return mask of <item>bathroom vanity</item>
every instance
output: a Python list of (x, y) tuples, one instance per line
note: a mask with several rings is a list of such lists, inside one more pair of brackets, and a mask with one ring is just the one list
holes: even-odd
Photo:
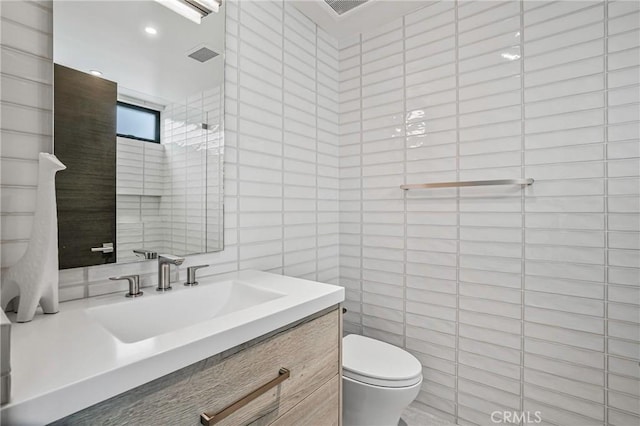
[[(164, 293), (146, 292), (142, 298), (130, 299), (118, 294), (63, 303), (59, 315), (37, 316), (34, 322), (14, 325), (12, 348), (13, 378), (12, 401), (2, 408), (2, 423), (7, 424), (60, 424), (71, 425), (170, 424), (174, 425), (221, 424), (291, 425), (300, 424), (333, 425), (341, 422), (341, 313), (339, 306), (345, 296), (341, 287), (256, 271), (242, 271), (201, 280), (201, 284), (193, 288), (175, 286), (173, 292)], [(157, 326), (158, 318), (164, 318), (165, 325)], [(202, 307), (208, 304), (212, 307), (203, 314)], [(186, 316), (190, 323), (181, 320)]]
[[(293, 326), (266, 336), (222, 354), (216, 355), (55, 422), (54, 425), (87, 425), (158, 424), (184, 425), (209, 424), (269, 424), (292, 425), (297, 424), (338, 425), (340, 396), (339, 355), (339, 310), (331, 309), (326, 313), (312, 316)], [(252, 401), (247, 395), (256, 396)]]

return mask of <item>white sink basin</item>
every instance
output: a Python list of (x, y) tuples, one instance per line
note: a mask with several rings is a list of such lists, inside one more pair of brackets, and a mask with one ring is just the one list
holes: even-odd
[(166, 293), (156, 293), (151, 289), (147, 289), (141, 298), (123, 300), (122, 302), (86, 309), (86, 313), (119, 340), (125, 343), (133, 343), (191, 326), (214, 318), (241, 311), (285, 296), (285, 294), (233, 280), (228, 280), (209, 285), (176, 289)]

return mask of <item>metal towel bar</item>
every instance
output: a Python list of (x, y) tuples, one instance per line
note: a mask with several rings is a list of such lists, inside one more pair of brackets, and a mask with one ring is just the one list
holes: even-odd
[(443, 182), (416, 184), (404, 184), (399, 187), (404, 190), (417, 189), (440, 188), (467, 187), (501, 185), (519, 185), (524, 186), (534, 184), (534, 179), (530, 178), (519, 179), (484, 180), (472, 181)]

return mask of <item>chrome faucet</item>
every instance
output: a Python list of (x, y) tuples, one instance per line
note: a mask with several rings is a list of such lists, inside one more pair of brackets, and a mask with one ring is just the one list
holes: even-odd
[(140, 249), (134, 249), (133, 252), (137, 256), (144, 258), (146, 260), (153, 259), (157, 259), (158, 253), (154, 251), (148, 250), (142, 248)]
[(180, 257), (164, 254), (166, 255), (158, 255), (158, 287), (155, 289), (158, 291), (166, 291), (171, 289), (170, 280), (170, 266), (175, 265), (177, 266), (182, 264), (185, 259)]

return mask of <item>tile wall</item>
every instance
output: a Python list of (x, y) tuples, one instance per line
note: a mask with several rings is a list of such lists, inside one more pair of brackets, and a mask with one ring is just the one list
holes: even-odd
[(26, 249), (30, 233), (35, 208), (38, 165), (37, 160), (39, 152), (51, 152), (53, 90), (52, 83), (53, 68), (52, 63), (52, 44), (51, 40), (52, 22), (51, 3), (0, 2), (1, 25), (0, 30), (0, 186), (0, 227), (2, 234), (0, 245), (0, 265), (5, 267), (14, 263), (20, 258)]
[(138, 259), (133, 251), (137, 249), (151, 249), (161, 252), (167, 252), (168, 241), (165, 228), (169, 228), (160, 214), (160, 207), (161, 197), (164, 191), (166, 163), (164, 146), (158, 144), (145, 142), (121, 137), (117, 137), (116, 162), (116, 257), (117, 261), (134, 261)]
[(235, 233), (225, 233), (227, 244), (236, 244), (239, 269), (254, 268), (331, 282), (337, 279), (338, 205), (338, 134), (337, 117), (338, 87), (338, 63), (337, 44), (289, 3), (261, 1), (227, 3), (227, 52), (225, 136), (225, 178), (225, 211), (238, 213), (225, 218), (225, 225), (235, 227)]
[[(340, 281), (347, 289), (347, 331), (373, 336), (406, 348), (422, 360), (425, 381), (417, 401), (430, 412), (460, 424), (490, 424), (493, 411), (540, 411), (543, 423), (561, 425), (634, 425), (640, 423), (640, 155), (639, 130), (640, 20), (638, 2), (437, 1), (386, 26), (340, 42)], [(446, 189), (403, 192), (398, 185), (406, 183), (527, 177), (537, 180), (530, 188), (507, 187)]]
[[(167, 239), (166, 251), (170, 253), (201, 253), (207, 251), (207, 240), (215, 244), (210, 246), (214, 250), (218, 248), (223, 235), (217, 235), (218, 227), (213, 226), (209, 235), (208, 226), (207, 197), (220, 189), (220, 166), (219, 147), (221, 142), (219, 125), (222, 125), (220, 110), (221, 101), (220, 97), (221, 87), (187, 98), (184, 104), (174, 104), (167, 107), (162, 114), (163, 129), (161, 142), (165, 150), (166, 164), (163, 196), (160, 205), (160, 214), (167, 225), (165, 232)], [(216, 216), (216, 224), (220, 212), (213, 211), (209, 213)], [(220, 209), (219, 205), (211, 205), (212, 209)], [(210, 125), (211, 129), (203, 128), (203, 124)]]
[[(252, 268), (336, 283), (338, 276), (338, 90), (338, 43), (291, 6), (280, 1), (226, 1), (227, 25), (225, 76), (225, 119), (224, 222), (225, 250), (219, 253), (191, 256), (183, 266), (210, 262), (212, 268), (201, 271), (203, 275)], [(2, 222), (2, 265), (7, 266), (19, 259), (28, 244), (35, 202), (38, 151), (51, 151), (52, 15), (51, 2), (0, 2), (2, 64), (1, 125), (2, 204), (0, 211)], [(108, 276), (141, 273), (143, 285), (155, 285), (155, 267), (154, 262), (66, 270), (60, 273), (60, 299), (66, 300), (125, 290), (123, 283), (109, 281)], [(213, 196), (207, 202), (220, 203)]]
[(202, 103), (202, 109), (207, 111), (206, 120), (208, 124), (206, 145), (200, 147), (206, 147), (206, 176), (207, 184), (205, 188), (206, 204), (206, 251), (224, 248), (224, 190), (223, 183), (224, 161), (224, 85), (218, 85), (203, 94)]
[(336, 281), (338, 274), (338, 126), (337, 117), (338, 87), (338, 54), (336, 42), (288, 3), (264, 1), (227, 2), (227, 51), (225, 121), (225, 195), (226, 227), (235, 227), (235, 232), (224, 233), (227, 246), (236, 245), (237, 268), (266, 270), (328, 282)]
[(222, 215), (220, 199), (221, 174), (222, 112), (221, 87), (216, 87), (186, 99), (184, 104), (167, 105), (161, 113), (161, 144), (157, 144), (117, 137), (116, 207), (117, 227), (116, 248), (118, 262), (140, 260), (132, 250), (143, 248), (163, 253), (200, 253), (219, 250), (223, 237), (221, 223)]

